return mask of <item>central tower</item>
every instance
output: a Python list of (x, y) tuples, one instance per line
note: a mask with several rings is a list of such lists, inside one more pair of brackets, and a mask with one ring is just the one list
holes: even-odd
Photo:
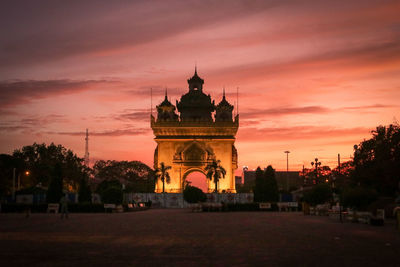
[[(176, 107), (168, 100), (167, 93), (163, 102), (157, 106), (157, 120), (151, 114), (151, 125), (157, 144), (154, 156), (154, 168), (158, 167), (161, 162), (172, 167), (169, 172), (171, 179), (170, 184), (165, 183), (165, 192), (174, 193), (182, 192), (187, 175), (194, 171), (205, 173), (205, 166), (214, 159), (219, 160), (226, 171), (226, 177), (218, 182), (218, 191), (236, 193), (234, 171), (237, 167), (237, 151), (234, 145), (235, 139), (239, 124), (239, 118), (237, 114), (233, 121), (233, 107), (226, 99), (224, 91), (223, 98), (217, 106), (210, 95), (206, 95), (203, 91), (204, 80), (200, 78), (196, 69), (192, 78), (188, 79), (189, 91), (181, 97), (180, 101), (176, 101)], [(158, 180), (155, 191), (158, 193), (162, 192), (162, 182)], [(209, 193), (214, 191), (214, 185), (212, 181), (207, 181)], [(176, 108), (179, 114), (176, 113)]]

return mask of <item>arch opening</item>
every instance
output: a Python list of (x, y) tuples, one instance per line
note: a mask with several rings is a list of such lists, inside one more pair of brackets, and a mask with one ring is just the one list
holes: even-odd
[(185, 175), (185, 183), (189, 183), (192, 186), (194, 186), (201, 189), (204, 193), (207, 193), (208, 191), (208, 180), (204, 173), (198, 170), (194, 170), (189, 172)]

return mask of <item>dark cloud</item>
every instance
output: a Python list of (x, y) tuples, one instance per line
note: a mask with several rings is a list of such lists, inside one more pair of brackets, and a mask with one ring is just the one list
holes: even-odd
[(183, 94), (184, 93), (186, 93), (187, 89), (178, 88), (174, 87), (169, 87), (157, 85), (152, 85), (140, 86), (139, 88), (126, 91), (129, 94), (136, 96), (141, 96), (150, 97), (152, 93), (154, 99), (160, 99), (164, 97), (167, 92), (168, 97), (173, 96), (179, 96)]
[(112, 115), (112, 118), (123, 121), (149, 121), (150, 117), (150, 113), (149, 109), (127, 109), (125, 110), (119, 114), (115, 115)]
[(55, 114), (51, 114), (44, 116), (35, 116), (37, 115), (23, 117), (19, 120), (12, 120), (4, 121), (0, 123), (0, 131), (9, 133), (22, 132), (29, 134), (35, 133), (39, 131), (44, 127), (50, 124), (57, 123), (61, 123), (61, 124), (70, 122), (65, 115)]
[(238, 65), (216, 71), (218, 74), (227, 79), (233, 79), (238, 81), (245, 80), (264, 80), (270, 77), (276, 78), (279, 75), (291, 75), (292, 73), (316, 70), (342, 70), (349, 69), (353, 70), (359, 68), (371, 67), (375, 68), (380, 65), (398, 63), (400, 60), (400, 38), (396, 36), (388, 40), (372, 43), (364, 43), (357, 45), (349, 46), (327, 52), (323, 52), (319, 51), (314, 54), (304, 56), (300, 58), (291, 59), (286, 61), (282, 60), (278, 62), (270, 62), (262, 61), (250, 64)]
[(179, 1), (112, 1), (93, 1), (61, 2), (45, 1), (41, 4), (25, 2), (23, 9), (20, 3), (8, 2), (2, 5), (0, 16), (2, 17), (2, 38), (0, 35), (0, 59), (2, 63), (0, 69), (22, 65), (40, 64), (46, 62), (87, 53), (94, 53), (106, 50), (138, 45), (161, 39), (223, 21), (235, 19), (239, 16), (247, 16), (262, 12), (279, 4), (277, 1), (255, 1), (251, 3), (239, 1)]
[(374, 104), (376, 105), (370, 105), (354, 107), (345, 107), (342, 109), (347, 110), (358, 110), (373, 109), (390, 108), (397, 107), (392, 105)]
[(0, 132), (15, 132), (23, 130), (30, 129), (30, 127), (29, 126), (19, 125), (2, 124), (0, 124)]
[(375, 104), (373, 105), (369, 105), (349, 107), (338, 108), (334, 109), (321, 106), (315, 106), (293, 107), (281, 107), (266, 109), (246, 109), (246, 111), (240, 113), (241, 118), (245, 120), (251, 119), (266, 118), (271, 117), (291, 115), (304, 114), (323, 114), (331, 112), (337, 112), (357, 110), (357, 111), (362, 110), (379, 109), (396, 107), (392, 105)]
[(99, 80), (86, 80), (82, 81), (70, 80), (64, 79), (66, 80), (22, 80), (4, 81), (0, 81), (0, 105), (2, 108), (20, 104), (28, 103), (36, 99), (41, 99), (57, 95), (78, 93), (84, 91), (91, 89), (94, 86), (106, 83), (111, 83), (111, 81)]
[(275, 116), (292, 115), (296, 114), (313, 113), (325, 113), (330, 111), (330, 109), (320, 106), (306, 106), (304, 107), (282, 107), (278, 108), (262, 109), (246, 109), (246, 111), (240, 113), (240, 117), (244, 119), (267, 117), (268, 117), (272, 115)]
[(288, 141), (307, 140), (322, 139), (326, 140), (330, 138), (337, 137), (343, 138), (345, 136), (357, 136), (369, 134), (372, 129), (363, 127), (345, 128), (339, 128), (319, 126), (295, 126), (293, 127), (274, 127), (256, 128), (254, 127), (242, 128), (239, 130), (238, 139), (239, 142), (246, 141)]
[[(146, 134), (150, 132), (150, 128), (131, 128), (127, 129), (117, 129), (98, 132), (94, 131), (89, 131), (89, 135), (92, 136), (131, 136), (142, 135)], [(66, 135), (69, 136), (85, 136), (86, 132), (84, 131), (80, 131), (82, 132), (46, 132), (46, 134)]]

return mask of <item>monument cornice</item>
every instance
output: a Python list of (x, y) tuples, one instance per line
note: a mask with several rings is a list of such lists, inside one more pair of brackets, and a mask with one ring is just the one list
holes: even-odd
[(236, 134), (238, 130), (239, 125), (238, 116), (236, 116), (235, 121), (231, 122), (227, 121), (223, 122), (217, 122), (213, 121), (209, 122), (195, 121), (166, 121), (156, 122), (153, 116), (151, 116), (151, 127), (156, 138), (163, 137), (176, 137), (176, 139), (181, 139), (185, 137), (196, 138), (202, 138), (200, 137), (209, 138), (216, 138), (220, 139), (222, 138), (233, 139)]

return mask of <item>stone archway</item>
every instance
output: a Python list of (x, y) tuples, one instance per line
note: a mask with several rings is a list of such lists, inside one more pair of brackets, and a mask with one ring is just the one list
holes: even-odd
[(194, 186), (199, 188), (205, 193), (211, 192), (210, 191), (210, 183), (209, 179), (207, 179), (206, 175), (202, 169), (196, 168), (191, 168), (184, 173), (182, 181), (183, 181), (182, 187), (184, 187), (186, 183), (186, 182), (190, 181), (192, 183), (189, 185)]

